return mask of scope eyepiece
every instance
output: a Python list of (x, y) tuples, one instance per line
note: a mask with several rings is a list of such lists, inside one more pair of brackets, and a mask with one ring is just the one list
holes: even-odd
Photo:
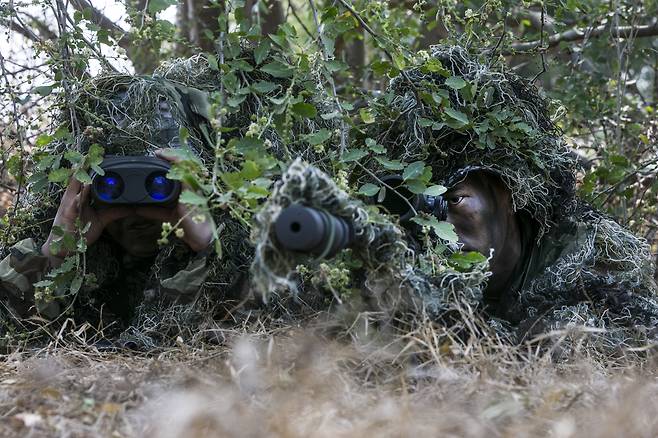
[(404, 186), (404, 179), (399, 175), (388, 175), (381, 178), (381, 181), (393, 189), (385, 188), (385, 194), (384, 199), (379, 202), (376, 196), (372, 197), (372, 202), (383, 207), (387, 211), (391, 214), (399, 216), (402, 223), (410, 221), (414, 216), (414, 210), (417, 212), (422, 212), (434, 215), (438, 220), (443, 221), (447, 220), (448, 206), (446, 201), (441, 195), (434, 196), (419, 194), (415, 194)]
[(169, 162), (155, 157), (139, 156), (112, 156), (104, 159), (100, 166), (104, 171), (103, 176), (92, 171), (92, 199), (100, 205), (169, 205), (174, 203), (180, 194), (181, 188), (180, 182), (168, 179), (166, 175), (170, 168)]

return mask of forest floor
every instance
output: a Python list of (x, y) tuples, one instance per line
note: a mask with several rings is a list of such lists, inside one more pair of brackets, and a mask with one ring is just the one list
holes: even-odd
[(608, 437), (658, 436), (658, 365), (649, 359), (636, 366), (613, 367), (585, 359), (557, 365), (538, 354), (532, 359), (511, 360), (499, 355), (446, 354), (422, 364), (402, 360), (404, 351), (379, 343), (329, 340), (294, 329), (263, 337), (235, 333), (224, 346), (189, 348), (184, 345), (150, 354), (123, 352), (101, 353), (90, 347), (70, 345), (7, 354), (0, 364), (0, 437), (231, 437), (444, 436), (491, 437), (501, 436)]

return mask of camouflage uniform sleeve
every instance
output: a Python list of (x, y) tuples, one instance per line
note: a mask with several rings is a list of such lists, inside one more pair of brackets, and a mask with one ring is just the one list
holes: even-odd
[(187, 303), (194, 300), (201, 287), (206, 280), (209, 272), (208, 261), (211, 256), (210, 250), (194, 255), (184, 268), (170, 275), (165, 275), (159, 278), (159, 288), (162, 295), (167, 301), (171, 301), (183, 303)]
[(55, 318), (61, 311), (59, 303), (53, 301), (43, 302), (35, 299), (34, 284), (42, 279), (51, 267), (48, 258), (42, 255), (39, 247), (33, 239), (29, 238), (17, 243), (9, 249), (9, 253), (0, 263), (0, 298), (5, 308), (13, 318), (25, 318), (37, 312), (49, 318)]

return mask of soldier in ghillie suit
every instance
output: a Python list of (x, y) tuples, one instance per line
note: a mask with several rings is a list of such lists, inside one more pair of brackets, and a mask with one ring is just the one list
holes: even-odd
[[(237, 304), (245, 298), (245, 274), (253, 251), (248, 240), (249, 213), (267, 193), (272, 178), (278, 175), (277, 159), (290, 160), (293, 155), (314, 159), (318, 150), (306, 142), (308, 136), (319, 131), (335, 135), (336, 121), (319, 118), (293, 119), (285, 103), (277, 113), (267, 104), (272, 100), (307, 99), (323, 114), (335, 109), (319, 96), (317, 78), (299, 73), (295, 81), (263, 72), (259, 67), (275, 62), (283, 69), (285, 58), (256, 60), (252, 50), (242, 48), (224, 52), (228, 69), (221, 72), (204, 55), (166, 62), (151, 76), (103, 75), (81, 86), (65, 104), (64, 119), (46, 150), (38, 152), (29, 195), (24, 197), (12, 228), (7, 231), (0, 280), (4, 308), (2, 325), (12, 332), (43, 326), (53, 329), (57, 326), (43, 321), (72, 316), (76, 322), (88, 321), (110, 338), (121, 332), (121, 340), (149, 348), (181, 336), (203, 336), (203, 326), (215, 327), (217, 319), (232, 319)], [(87, 166), (99, 164), (101, 155), (155, 156), (178, 163), (172, 169), (187, 189), (198, 192), (191, 205), (179, 204), (170, 208), (111, 208), (100, 212), (87, 204), (89, 190), (78, 179), (85, 179)], [(75, 239), (68, 238), (75, 248), (63, 251), (61, 231), (73, 232)], [(69, 183), (46, 184), (62, 174), (74, 174)], [(62, 157), (70, 162), (70, 168), (63, 164)]]
[[(249, 249), (245, 242), (245, 227), (225, 211), (210, 212), (179, 203), (166, 207), (115, 207), (98, 209), (90, 205), (90, 185), (80, 183), (89, 177), (83, 168), (68, 180), (68, 184), (51, 184), (39, 193), (33, 185), (23, 200), (10, 237), (17, 243), (5, 249), (0, 278), (3, 308), (3, 329), (11, 331), (35, 331), (44, 320), (63, 320), (69, 316), (79, 323), (84, 321), (102, 329), (105, 336), (114, 338), (131, 323), (139, 328), (123, 334), (126, 341), (137, 339), (148, 346), (169, 335), (157, 321), (170, 323), (172, 328), (184, 321), (190, 324), (200, 318), (200, 303), (225, 303), (231, 290), (238, 287), (248, 262)], [(60, 161), (63, 156), (74, 166), (86, 162), (99, 166), (102, 154), (122, 156), (156, 156), (173, 162), (186, 157), (181, 164), (190, 174), (207, 172), (204, 166), (214, 154), (210, 143), (209, 102), (205, 93), (159, 76), (108, 75), (100, 77), (84, 85), (68, 104), (75, 115), (60, 127), (60, 140), (50, 144), (37, 165), (38, 170), (71, 174)], [(232, 256), (219, 261), (213, 242), (214, 224), (220, 224), (223, 233), (218, 238), (224, 252)], [(63, 242), (67, 238), (78, 246), (66, 248)], [(165, 317), (163, 306), (174, 309)], [(59, 325), (44, 324), (52, 329)]]
[[(458, 301), (481, 315), (495, 334), (519, 344), (541, 334), (570, 333), (567, 329), (577, 326), (589, 327), (586, 346), (607, 353), (625, 345), (640, 346), (654, 342), (658, 315), (652, 260), (647, 244), (611, 219), (587, 207), (575, 194), (577, 162), (548, 115), (548, 105), (533, 85), (504, 68), (455, 46), (437, 46), (415, 67), (394, 79), (386, 92), (369, 107), (377, 120), (367, 132), (368, 139), (354, 139), (379, 146), (363, 157), (352, 178), (387, 189), (385, 175), (406, 169), (401, 187), (407, 194), (428, 191), (428, 183), (448, 189), (442, 196), (448, 211), (435, 222), (422, 217), (406, 226), (404, 250), (395, 252), (403, 258), (378, 259), (379, 267), (388, 266), (393, 273), (393, 286), (415, 310), (437, 321), (445, 321)], [(359, 206), (353, 201), (342, 200), (338, 209), (334, 201), (324, 205), (305, 195), (308, 186), (314, 186), (303, 179), (295, 184), (295, 190), (286, 188), (285, 177), (278, 200), (273, 200), (262, 217), (260, 241), (270, 242), (262, 248), (278, 246), (267, 224), (273, 222), (280, 208), (296, 202), (313, 206), (350, 220), (350, 214), (341, 214), (346, 205)], [(469, 253), (444, 256), (452, 245), (442, 245), (436, 234), (428, 239), (426, 224), (447, 237), (441, 219), (453, 225), (463, 251), (479, 252), (489, 258), (490, 274), (478, 275), (478, 263), (464, 269), (459, 264), (470, 259)], [(277, 283), (271, 279), (287, 278), (285, 266), (272, 262), (256, 266), (256, 278), (262, 277), (267, 287)], [(314, 175), (314, 171), (297, 169), (294, 175)], [(573, 343), (563, 342), (560, 352), (568, 353)], [(371, 245), (379, 239), (373, 234), (362, 243)], [(265, 252), (256, 254), (257, 259), (274, 260)], [(444, 266), (436, 266), (435, 260), (443, 260)]]

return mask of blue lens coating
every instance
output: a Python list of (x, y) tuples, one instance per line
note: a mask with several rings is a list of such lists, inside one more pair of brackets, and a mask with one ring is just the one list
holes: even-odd
[(157, 172), (150, 175), (147, 179), (146, 184), (146, 188), (149, 195), (155, 200), (164, 200), (168, 198), (172, 193), (174, 189), (174, 181), (167, 179), (164, 172)]
[(111, 201), (119, 198), (123, 191), (123, 182), (120, 176), (113, 173), (109, 172), (104, 175), (98, 176), (95, 180), (96, 191), (100, 199), (107, 201)]

